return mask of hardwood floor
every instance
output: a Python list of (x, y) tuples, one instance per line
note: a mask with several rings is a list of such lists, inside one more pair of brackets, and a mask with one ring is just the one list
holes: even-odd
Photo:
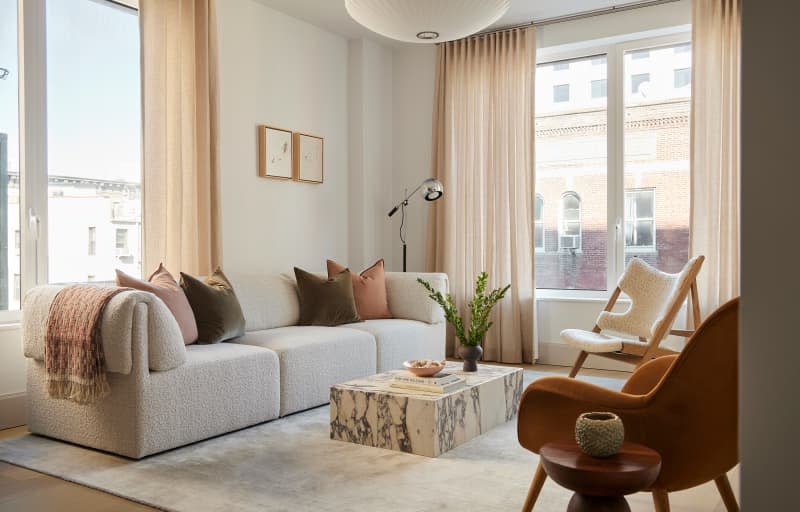
[[(40, 473), (2, 462), (0, 462), (0, 512), (47, 512), (55, 510), (62, 512), (137, 512), (158, 510), (122, 498)], [(725, 509), (712, 482), (691, 490), (678, 493), (671, 493), (670, 497), (673, 511), (686, 511), (703, 510), (717, 512), (723, 512)], [(588, 369), (583, 369), (580, 374), (625, 379), (629, 374), (622, 372)], [(568, 367), (540, 365), (512, 365), (566, 375), (570, 372)], [(24, 426), (0, 431), (0, 441), (27, 434), (27, 430)], [(738, 482), (739, 472), (737, 467), (728, 474), (738, 499)], [(695, 506), (699, 502), (717, 504), (711, 508)], [(637, 499), (649, 502), (648, 495), (636, 495)]]

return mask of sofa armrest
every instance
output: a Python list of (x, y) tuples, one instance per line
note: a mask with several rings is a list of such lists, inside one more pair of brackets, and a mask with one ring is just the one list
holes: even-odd
[[(101, 321), (101, 334), (106, 370), (114, 373), (129, 374), (138, 362), (134, 357), (134, 332), (141, 332), (144, 336), (142, 351), (143, 362), (150, 370), (163, 371), (182, 365), (186, 359), (186, 351), (177, 321), (163, 302), (151, 293), (139, 291), (123, 291), (111, 298), (104, 311)], [(61, 286), (46, 285), (33, 288), (24, 297), (22, 311), (22, 336), (24, 356), (38, 360), (44, 360), (46, 328), (50, 305)], [(146, 315), (135, 315), (136, 306), (146, 308)]]
[(445, 293), (449, 291), (449, 283), (447, 275), (442, 273), (387, 272), (385, 276), (389, 308), (395, 318), (409, 319), (434, 324), (444, 322), (444, 314), (440, 306), (430, 299), (426, 290), (417, 282), (417, 278), (421, 278), (427, 281), (438, 291)]

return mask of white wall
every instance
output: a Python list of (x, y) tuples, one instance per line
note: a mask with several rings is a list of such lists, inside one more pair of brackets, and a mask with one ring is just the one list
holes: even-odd
[[(435, 75), (436, 49), (435, 45), (414, 45), (395, 49), (393, 64), (394, 88), (393, 100), (394, 132), (392, 187), (395, 193), (395, 201), (402, 199), (404, 189), (412, 190), (431, 174), (432, 120)], [(425, 271), (425, 249), (428, 217), (430, 205), (417, 194), (410, 202), (406, 212), (406, 238), (408, 246), (408, 271)], [(402, 270), (402, 246), (399, 238), (400, 216), (399, 212), (391, 219), (392, 243), (392, 270)]]
[[(431, 148), (431, 131), (436, 49), (433, 45), (397, 48), (394, 54), (394, 164), (393, 187), (399, 191), (405, 186), (414, 186), (430, 174)], [(537, 47), (539, 51), (558, 47), (558, 51), (584, 46), (603, 44), (622, 35), (636, 33), (641, 37), (660, 35), (674, 27), (688, 25), (691, 21), (691, 4), (689, 0), (544, 26), (537, 28)], [(536, 312), (540, 362), (555, 364), (571, 364), (577, 352), (558, 341), (558, 334), (564, 327), (591, 327), (605, 300), (564, 300), (538, 299)], [(417, 204), (410, 209), (408, 236), (409, 270), (423, 270), (425, 261), (425, 237), (427, 225), (427, 212), (424, 204)], [(622, 365), (600, 358), (589, 358), (586, 366), (613, 369), (629, 369), (628, 365)], [(393, 241), (394, 251), (399, 254), (400, 247), (399, 241)]]
[[(219, 35), (221, 204), (223, 243), (223, 267), (238, 272), (291, 271), (294, 265), (311, 270), (324, 270), (325, 258), (348, 261), (348, 202), (350, 198), (348, 183), (348, 45), (345, 39), (250, 0), (228, 0), (217, 3)], [(257, 127), (260, 123), (324, 137), (324, 183), (320, 185), (261, 178), (257, 174)]]
[(800, 458), (800, 445), (797, 441), (800, 410), (797, 399), (800, 340), (797, 321), (800, 281), (793, 256), (800, 251), (800, 239), (796, 236), (783, 237), (779, 250), (771, 250), (778, 230), (787, 225), (774, 221), (786, 215), (798, 219), (794, 208), (800, 183), (798, 176), (796, 125), (800, 110), (796, 88), (800, 75), (796, 66), (779, 66), (779, 80), (775, 76), (776, 63), (797, 61), (796, 23), (800, 10), (796, 2), (760, 2), (745, 0), (743, 4), (741, 145), (742, 165), (741, 199), (742, 205), (742, 278), (741, 329), (739, 355), (740, 375), (740, 408), (741, 508), (746, 511), (797, 510), (797, 462)]
[(393, 128), (392, 124), (393, 58), (391, 49), (365, 39), (349, 40), (349, 76), (348, 91), (349, 113), (349, 162), (350, 190), (349, 213), (350, 229), (348, 262), (341, 261), (355, 271), (365, 268), (380, 258), (385, 258), (387, 267), (391, 269), (391, 246), (392, 234), (389, 221), (386, 215), (393, 201), (392, 178)]

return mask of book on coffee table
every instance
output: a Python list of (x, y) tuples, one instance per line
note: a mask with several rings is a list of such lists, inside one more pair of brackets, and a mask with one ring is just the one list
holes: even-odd
[(390, 383), (391, 387), (401, 388), (439, 393), (446, 393), (459, 388), (464, 385), (465, 382), (463, 378), (457, 375), (453, 374), (440, 373), (432, 377), (418, 377), (409, 373), (395, 375)]

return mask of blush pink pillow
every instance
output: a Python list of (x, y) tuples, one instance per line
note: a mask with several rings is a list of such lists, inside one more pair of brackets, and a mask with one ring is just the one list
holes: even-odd
[(198, 338), (198, 331), (193, 311), (183, 290), (163, 265), (159, 264), (158, 269), (145, 281), (126, 274), (120, 270), (116, 270), (116, 282), (118, 286), (128, 287), (154, 294), (164, 302), (175, 318), (182, 334), (185, 345), (194, 344)]
[[(381, 259), (360, 274), (356, 274), (350, 271), (357, 314), (363, 320), (393, 318), (388, 306), (388, 302), (385, 281), (384, 260)], [(348, 268), (331, 260), (327, 260), (327, 268), (329, 279)]]

